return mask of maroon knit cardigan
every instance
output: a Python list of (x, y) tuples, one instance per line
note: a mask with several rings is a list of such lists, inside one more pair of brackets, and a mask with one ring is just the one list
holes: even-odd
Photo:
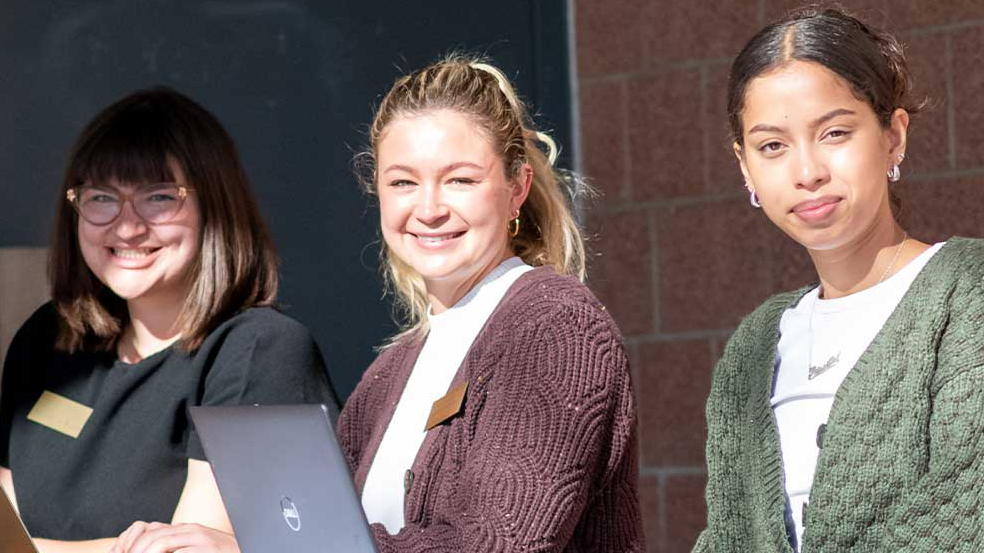
[[(645, 549), (637, 493), (638, 473), (636, 415), (629, 367), (616, 324), (584, 285), (573, 278), (559, 276), (550, 268), (539, 268), (522, 275), (509, 290), (474, 341), (451, 385), (469, 382), (462, 413), (428, 432), (413, 464), (405, 502), (405, 527), (394, 537), (380, 523), (372, 526), (380, 552), (640, 552)], [(384, 350), (368, 369), (339, 416), (338, 433), (359, 492), (424, 341), (405, 340)]]

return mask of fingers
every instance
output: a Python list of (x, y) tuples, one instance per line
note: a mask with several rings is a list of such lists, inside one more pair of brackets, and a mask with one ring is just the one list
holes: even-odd
[(131, 547), (134, 542), (145, 532), (149, 530), (157, 530), (167, 525), (158, 522), (150, 523), (138, 521), (130, 525), (117, 539), (109, 553), (126, 553)]
[(182, 548), (199, 545), (196, 539), (195, 525), (179, 524), (181, 525), (165, 525), (161, 527), (146, 531), (133, 541), (132, 545), (122, 553), (170, 553)]
[(131, 545), (119, 553), (239, 553), (239, 549), (233, 536), (219, 531), (196, 524), (178, 524), (176, 525), (158, 525), (153, 528), (148, 527), (138, 536), (134, 539)]

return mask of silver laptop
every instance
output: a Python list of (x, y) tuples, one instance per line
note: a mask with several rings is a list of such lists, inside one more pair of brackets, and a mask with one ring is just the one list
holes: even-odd
[(7, 494), (0, 487), (0, 552), (7, 553), (38, 553), (32, 541)]
[(343, 454), (337, 442), (326, 407), (319, 405), (277, 406), (190, 407), (189, 411), (215, 476), (241, 550), (245, 553), (267, 553), (273, 551), (289, 551), (293, 553), (376, 553), (370, 531)]

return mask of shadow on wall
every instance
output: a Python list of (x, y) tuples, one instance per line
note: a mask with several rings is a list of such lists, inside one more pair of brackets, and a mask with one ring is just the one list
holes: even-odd
[(16, 332), (24, 322), (38, 307), (49, 299), (49, 290), (46, 272), (46, 262), (47, 250), (43, 248), (0, 248), (0, 359), (5, 359), (7, 349)]

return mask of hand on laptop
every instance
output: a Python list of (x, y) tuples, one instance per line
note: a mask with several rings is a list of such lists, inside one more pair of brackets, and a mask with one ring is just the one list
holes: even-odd
[(233, 535), (198, 524), (168, 524), (156, 522), (148, 523), (139, 521), (134, 523), (118, 537), (110, 553), (168, 553), (178, 551), (185, 553), (241, 553)]

